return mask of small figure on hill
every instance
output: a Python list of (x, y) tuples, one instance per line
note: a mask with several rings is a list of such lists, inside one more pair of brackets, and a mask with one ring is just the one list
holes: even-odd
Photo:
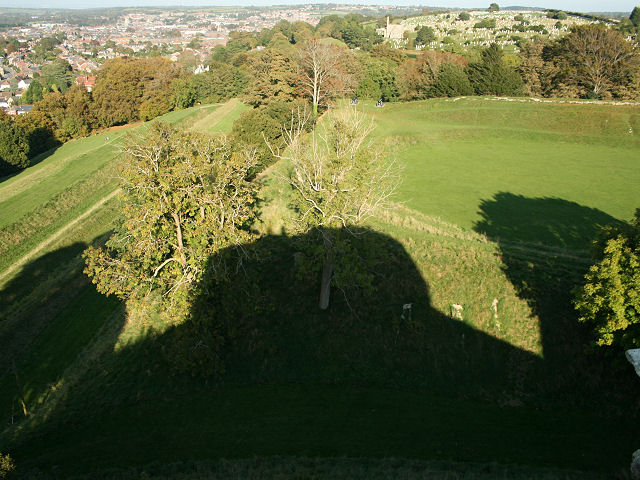
[(356, 105), (358, 104), (358, 100), (356, 96), (354, 96), (351, 100), (351, 105)]
[(382, 107), (384, 106), (382, 98), (381, 98), (377, 101), (376, 106), (377, 107)]

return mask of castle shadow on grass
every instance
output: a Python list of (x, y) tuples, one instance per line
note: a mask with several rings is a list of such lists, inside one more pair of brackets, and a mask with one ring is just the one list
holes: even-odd
[[(65, 471), (85, 471), (110, 465), (131, 465), (164, 459), (268, 455), (391, 456), (527, 463), (531, 457), (550, 465), (578, 466), (587, 450), (593, 459), (612, 458), (614, 463), (626, 461), (630, 433), (617, 422), (603, 422), (618, 439), (603, 447), (595, 439), (589, 423), (576, 416), (552, 420), (534, 413), (547, 399), (549, 386), (558, 378), (543, 378), (545, 361), (432, 308), (428, 284), (400, 243), (382, 233), (359, 230), (347, 258), (336, 258), (336, 268), (350, 268), (361, 281), (333, 289), (330, 309), (321, 312), (317, 307), (321, 258), (318, 235), (267, 236), (242, 247), (247, 256), (238, 267), (232, 262), (228, 281), (216, 282), (211, 272), (233, 257), (237, 249), (230, 249), (210, 259), (205, 279), (196, 289), (190, 320), (160, 333), (149, 331), (146, 337), (115, 350), (111, 348), (71, 385), (43, 424), (14, 443), (2, 445), (18, 458), (44, 469), (55, 463)], [(555, 454), (548, 445), (564, 438), (565, 432), (573, 432), (568, 450)], [(535, 408), (522, 411), (502, 408), (529, 404)], [(94, 437), (94, 443), (77, 443), (73, 438)], [(541, 434), (541, 424), (553, 432)]]
[(604, 358), (602, 351), (595, 351), (587, 347), (593, 340), (589, 326), (578, 323), (573, 303), (573, 290), (584, 281), (584, 276), (592, 262), (590, 250), (601, 229), (608, 225), (620, 226), (624, 223), (600, 210), (558, 198), (530, 198), (506, 192), (499, 192), (491, 199), (482, 201), (479, 206), (480, 219), (473, 228), (498, 243), (503, 264), (502, 269), (520, 297), (528, 302), (532, 314), (538, 316), (546, 375), (556, 372), (560, 377), (559, 390), (580, 390), (580, 384), (600, 385), (603, 390), (609, 389), (632, 398), (631, 391), (637, 391), (635, 379), (621, 355), (619, 359)]

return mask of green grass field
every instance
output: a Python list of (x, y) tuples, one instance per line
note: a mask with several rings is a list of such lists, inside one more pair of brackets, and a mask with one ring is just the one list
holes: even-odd
[[(237, 335), (224, 348), (226, 372), (215, 381), (174, 374), (167, 350), (183, 327), (166, 328), (159, 316), (124, 311), (119, 302), (100, 296), (80, 273), (82, 249), (108, 231), (117, 213), (117, 198), (65, 233), (19, 271), (0, 282), (0, 350), (0, 416), (7, 426), (0, 434), (0, 452), (10, 452), (25, 475), (59, 476), (104, 474), (103, 478), (216, 478), (329, 478), (348, 475), (352, 478), (608, 478), (624, 474), (631, 452), (637, 448), (637, 419), (623, 416), (635, 408), (640, 388), (631, 368), (619, 361), (584, 351), (588, 332), (576, 323), (569, 293), (590, 263), (585, 250), (601, 224), (629, 219), (637, 201), (640, 107), (523, 103), (471, 98), (359, 107), (375, 116), (377, 141), (389, 143), (405, 170), (394, 208), (381, 214), (368, 226), (376, 232), (362, 237), (361, 267), (375, 278), (371, 298), (356, 289), (333, 293), (331, 308), (326, 313), (316, 310), (316, 278), (298, 273), (291, 256), (310, 240), (307, 236), (289, 237), (288, 188), (277, 178), (287, 167), (279, 162), (261, 177), (265, 184), (261, 230), (265, 237), (246, 247), (255, 253), (229, 285), (220, 287), (219, 296), (248, 295), (227, 313)], [(22, 196), (27, 206), (15, 202), (1, 229), (18, 224), (52, 199), (68, 199), (64, 212), (81, 212), (96, 202), (71, 195), (83, 181), (92, 193), (101, 171), (109, 169), (108, 144), (92, 137), (69, 146), (69, 156), (57, 153), (0, 185), (0, 200)], [(168, 114), (166, 119), (192, 129), (226, 132), (245, 107), (234, 101), (219, 107), (200, 107)], [(35, 230), (49, 228), (64, 215), (34, 221)], [(76, 174), (73, 165), (81, 157), (94, 163), (83, 174)], [(25, 232), (6, 250), (8, 256), (31, 237)], [(463, 320), (450, 317), (453, 303), (464, 305)], [(32, 415), (23, 420), (18, 384)], [(413, 303), (412, 317), (401, 317), (405, 303)], [(490, 308), (498, 299), (498, 317)], [(69, 168), (69, 179), (56, 173)]]
[[(630, 220), (638, 204), (637, 187), (640, 183), (638, 152), (640, 147), (640, 108), (631, 106), (604, 107), (593, 105), (521, 103), (478, 98), (469, 98), (456, 101), (436, 100), (406, 104), (388, 104), (382, 109), (365, 105), (365, 110), (373, 114), (377, 121), (377, 137), (399, 143), (398, 157), (405, 169), (398, 199), (408, 206), (425, 214), (438, 217), (467, 229), (472, 229), (483, 221), (482, 204), (495, 202), (496, 195), (507, 193), (517, 198), (525, 197), (531, 204), (557, 199), (598, 210), (619, 220)], [(537, 241), (536, 229), (532, 228), (513, 239)], [(565, 246), (583, 248), (592, 238), (584, 238)], [(552, 219), (555, 214), (551, 209), (537, 212)]]

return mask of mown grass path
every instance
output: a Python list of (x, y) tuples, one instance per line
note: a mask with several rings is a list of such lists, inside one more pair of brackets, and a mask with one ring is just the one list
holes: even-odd
[(113, 198), (121, 192), (121, 188), (118, 188), (100, 200), (83, 213), (50, 236), (38, 245), (26, 255), (14, 263), (6, 270), (0, 274), (0, 285), (2, 285), (3, 280), (25, 264), (38, 256), (43, 250), (61, 237), (74, 226), (94, 213), (99, 209), (107, 202)]

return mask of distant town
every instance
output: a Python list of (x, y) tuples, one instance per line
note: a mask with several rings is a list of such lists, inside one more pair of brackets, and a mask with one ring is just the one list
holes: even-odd
[[(144, 57), (161, 56), (176, 62), (189, 63), (191, 72), (198, 74), (207, 70), (206, 60), (217, 45), (226, 45), (231, 32), (259, 32), (273, 27), (280, 22), (304, 22), (314, 27), (323, 16), (357, 14), (368, 20), (378, 35), (395, 48), (416, 51), (425, 48), (459, 53), (463, 49), (482, 47), (494, 42), (505, 49), (517, 52), (519, 43), (540, 35), (552, 40), (567, 32), (572, 26), (588, 23), (597, 17), (590, 15), (568, 15), (562, 11), (544, 10), (470, 11), (458, 16), (452, 9), (431, 10), (417, 7), (338, 5), (316, 5), (266, 7), (224, 7), (171, 9), (155, 8), (102, 9), (82, 11), (72, 10), (34, 10), (0, 9), (0, 108), (10, 115), (18, 115), (32, 111), (32, 98), (23, 98), (34, 78), (64, 76), (62, 83), (76, 83), (91, 91), (95, 83), (95, 73), (105, 60), (118, 57)], [(435, 34), (425, 44), (414, 44), (415, 32), (425, 25)], [(601, 20), (614, 22), (615, 14)], [(50, 81), (47, 88), (56, 90), (56, 84)], [(63, 92), (68, 85), (57, 85)], [(43, 65), (50, 71), (42, 72)]]
[[(203, 9), (162, 9), (158, 8), (120, 9), (92, 10), (86, 16), (70, 15), (67, 21), (55, 21), (55, 11), (24, 10), (14, 26), (0, 20), (0, 107), (12, 115), (25, 113), (31, 110), (31, 106), (19, 100), (34, 78), (40, 76), (42, 65), (56, 58), (66, 62), (76, 77), (76, 83), (83, 85), (90, 91), (95, 81), (94, 73), (106, 59), (125, 56), (165, 56), (175, 62), (185, 50), (196, 61), (195, 74), (205, 69), (203, 63), (213, 47), (226, 44), (230, 31), (259, 31), (273, 26), (284, 19), (292, 23), (300, 21), (316, 25), (322, 16), (333, 14), (363, 13), (372, 16), (421, 12), (416, 8), (377, 6), (333, 5), (305, 5), (285, 7), (255, 8), (232, 7)], [(39, 56), (34, 53), (47, 41), (43, 39), (56, 39), (45, 54)], [(0, 17), (11, 17), (0, 10)], [(64, 17), (66, 11), (57, 17)]]

